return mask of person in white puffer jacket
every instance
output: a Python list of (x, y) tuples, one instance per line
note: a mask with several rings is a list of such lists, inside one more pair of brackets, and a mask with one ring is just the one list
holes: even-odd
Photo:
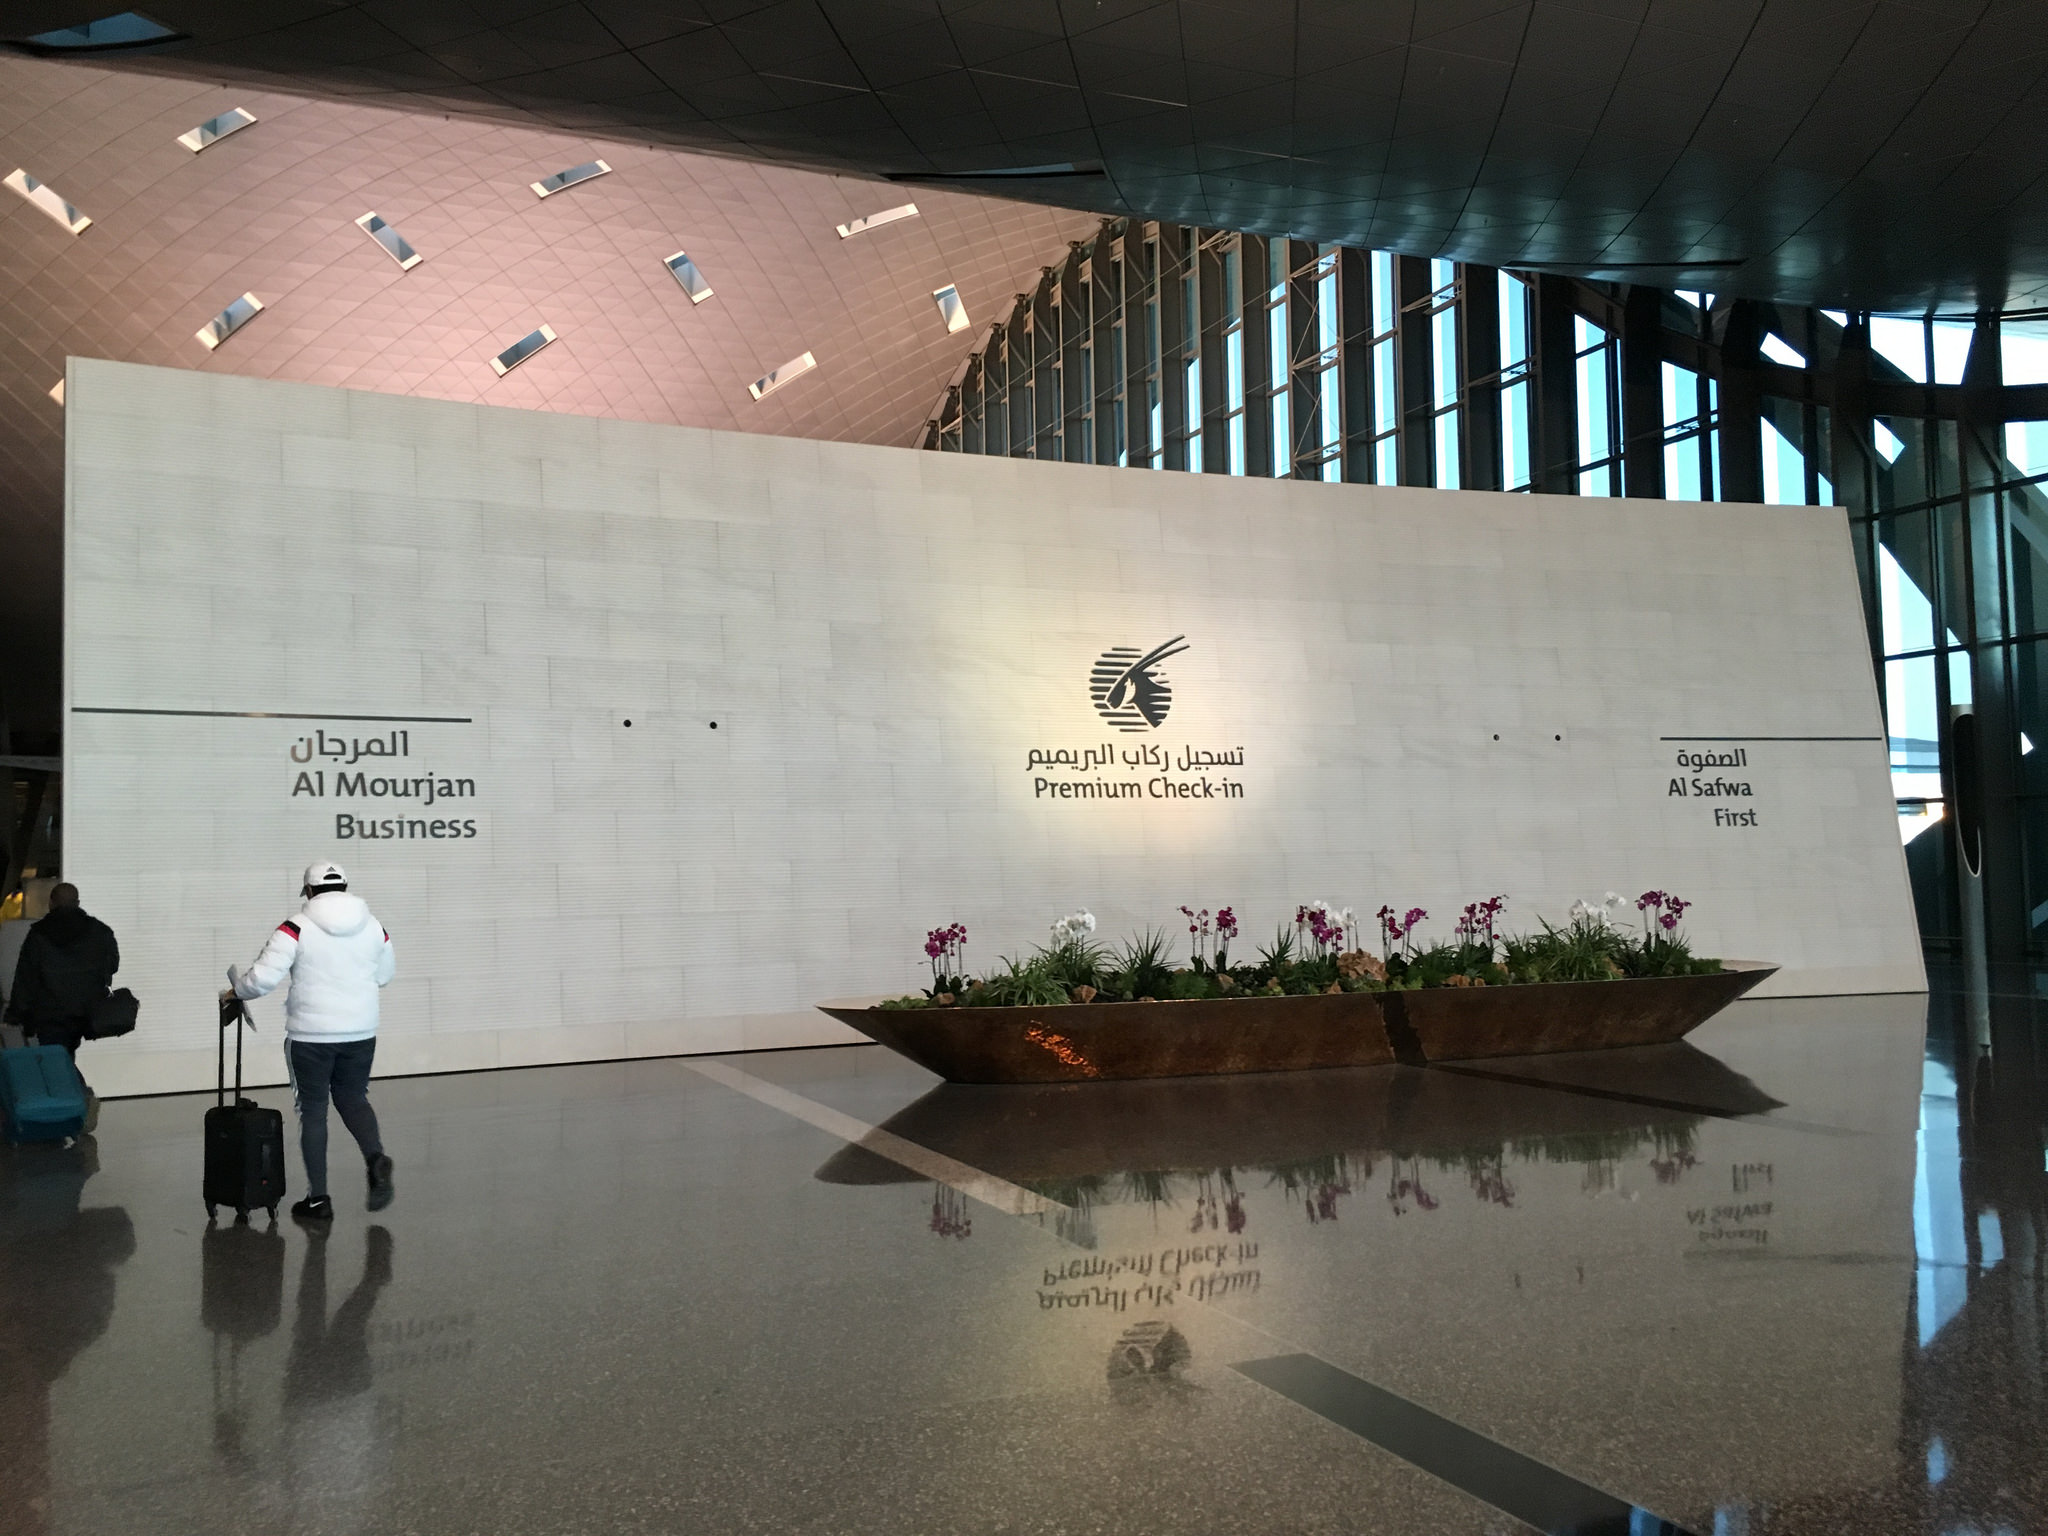
[(366, 1158), (371, 1211), (388, 1207), (394, 1194), (393, 1164), (383, 1148), (376, 1116), (367, 1096), (379, 1021), (379, 992), (395, 975), (395, 951), (389, 935), (358, 896), (348, 893), (346, 876), (338, 865), (322, 861), (306, 868), (302, 885), (305, 904), (298, 916), (279, 924), (252, 965), (229, 967), (230, 988), (235, 996), (248, 1001), (265, 995), (290, 978), (286, 1007), (286, 1059), (300, 1124), (309, 1191), (291, 1210), (300, 1221), (331, 1221), (333, 1209), (327, 1186), (327, 1112), (329, 1097)]

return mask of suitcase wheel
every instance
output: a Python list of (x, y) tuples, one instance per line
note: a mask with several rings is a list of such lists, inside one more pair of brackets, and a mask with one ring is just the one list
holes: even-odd
[(277, 1221), (277, 1205), (273, 1204), (267, 1208), (269, 1220), (272, 1226), (275, 1226)]
[(211, 1202), (207, 1202), (206, 1206), (208, 1221), (210, 1225), (215, 1223), (216, 1219), (216, 1206)]

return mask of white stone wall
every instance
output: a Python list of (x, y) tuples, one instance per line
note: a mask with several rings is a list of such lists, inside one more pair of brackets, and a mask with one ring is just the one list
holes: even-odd
[[(143, 1026), (90, 1064), (102, 1092), (165, 1091), (211, 1083), (213, 991), (286, 912), (305, 862), (336, 857), (397, 939), (401, 977), (387, 993), (380, 1071), (410, 1072), (839, 1041), (810, 1002), (915, 985), (926, 928), (965, 921), (974, 969), (1037, 942), (1058, 913), (1087, 905), (1112, 935), (1228, 903), (1256, 941), (1305, 899), (1426, 907), (1443, 935), (1463, 902), (1505, 891), (1512, 921), (1561, 917), (1572, 898), (1664, 887), (1696, 901), (1687, 929), (1704, 952), (1780, 961), (1779, 993), (1914, 989), (1924, 984), (1846, 530), (1839, 511), (1493, 495), (1151, 474), (719, 433), (73, 360), (68, 395), (66, 871), (120, 935)], [(1242, 785), (1242, 799), (1057, 800), (1036, 794), (1031, 751), (1116, 751), (1089, 779), (1150, 781), (1122, 753), (1243, 752), (1243, 765), (1162, 775)], [(1160, 727), (1120, 734), (1096, 714), (1086, 684), (1100, 653), (1185, 635)], [(337, 796), (336, 772), (474, 780), (476, 794), (438, 805)], [(1672, 796), (1679, 751), (1743, 751), (1747, 797)], [(475, 819), (473, 839), (337, 839), (338, 816)], [(398, 732), (407, 755), (348, 767), (319, 749)], [(255, 1069), (277, 1081), (280, 1008), (263, 1004)], [(1755, 812), (1755, 826), (1715, 826), (1715, 808)]]

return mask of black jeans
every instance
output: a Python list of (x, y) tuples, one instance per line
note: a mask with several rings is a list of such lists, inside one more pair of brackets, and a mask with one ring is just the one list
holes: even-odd
[(288, 1071), (301, 1124), (301, 1146), (311, 1198), (327, 1196), (327, 1107), (330, 1099), (367, 1160), (383, 1154), (377, 1119), (366, 1095), (377, 1042), (373, 1039), (329, 1044), (293, 1039), (286, 1042)]

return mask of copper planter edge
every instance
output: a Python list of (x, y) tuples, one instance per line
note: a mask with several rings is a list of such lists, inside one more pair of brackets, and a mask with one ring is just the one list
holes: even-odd
[(849, 1002), (819, 1004), (820, 1010), (951, 1082), (981, 1084), (1100, 1081), (1303, 1070), (1613, 1048), (1678, 1039), (1775, 973), (1775, 965), (1736, 961), (1710, 976), (1294, 996), (1016, 1007), (893, 1009)]

